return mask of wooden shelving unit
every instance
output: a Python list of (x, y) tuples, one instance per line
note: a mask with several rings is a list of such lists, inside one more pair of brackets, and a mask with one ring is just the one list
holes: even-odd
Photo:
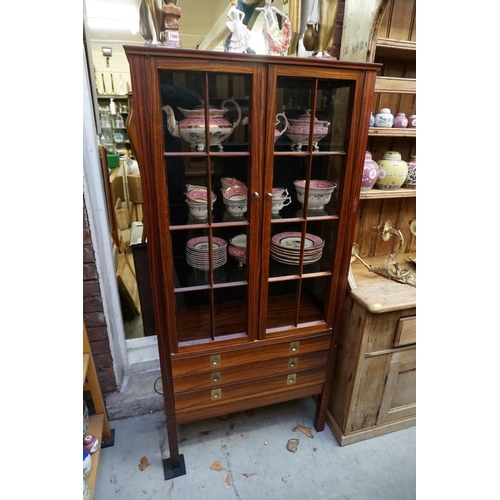
[(90, 391), (96, 414), (90, 416), (88, 434), (92, 435), (98, 438), (100, 442), (100, 446), (98, 450), (92, 454), (92, 465), (91, 470), (85, 479), (91, 491), (91, 499), (94, 499), (96, 481), (99, 465), (99, 461), (102, 448), (108, 447), (114, 445), (114, 430), (110, 428), (105, 406), (97, 375), (88, 337), (86, 328), (84, 323), (83, 328), (83, 391)]
[[(357, 260), (351, 266), (349, 281), (351, 289), (345, 303), (336, 356), (334, 376), (328, 411), (327, 423), (341, 446), (378, 436), (416, 424), (416, 287), (391, 280), (369, 270)], [(380, 24), (376, 47), (372, 53), (373, 61), (383, 65), (375, 84), (375, 96), (372, 112), (374, 116), (381, 108), (389, 108), (395, 117), (398, 112), (404, 112), (407, 117), (416, 113), (416, 0), (388, 0)], [(398, 266), (406, 267), (416, 274), (416, 265), (407, 259), (416, 259), (416, 235), (412, 231), (412, 225), (416, 220), (416, 189), (381, 190), (373, 188), (361, 192), (354, 241), (358, 246), (358, 254), (367, 264), (379, 266), (384, 264), (388, 255), (398, 250), (399, 241), (396, 237), (385, 241), (375, 229), (389, 220), (402, 234), (404, 243), (397, 257)], [(368, 134), (367, 151), (371, 152), (375, 161), (380, 160), (386, 151), (398, 151), (406, 162), (416, 153), (416, 129), (380, 128), (370, 127)]]

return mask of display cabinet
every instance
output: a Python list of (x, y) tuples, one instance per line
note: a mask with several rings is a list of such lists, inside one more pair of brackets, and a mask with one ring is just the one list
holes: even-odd
[(335, 338), (346, 286), (375, 79), (379, 64), (351, 63), (319, 59), (280, 57), (133, 46), (124, 46), (130, 66), (134, 99), (127, 127), (141, 172), (144, 218), (144, 240), (147, 244), (156, 332), (158, 340), (170, 458), (164, 460), (165, 479), (185, 473), (183, 457), (179, 452), (175, 425), (313, 395), (318, 406), (314, 424), (318, 432), (324, 429), (329, 389), (332, 382)]

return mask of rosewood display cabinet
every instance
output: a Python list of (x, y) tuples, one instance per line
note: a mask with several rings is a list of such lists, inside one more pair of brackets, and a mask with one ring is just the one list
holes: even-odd
[[(314, 426), (319, 431), (324, 429), (329, 391), (332, 379), (336, 330), (345, 293), (375, 79), (379, 65), (304, 58), (279, 57), (125, 45), (131, 71), (134, 98), (127, 126), (142, 177), (144, 219), (161, 368), (170, 457), (164, 461), (165, 479), (186, 473), (179, 450), (175, 425), (307, 396), (315, 396), (317, 409)], [(205, 217), (188, 205), (186, 193), (195, 186), (207, 212)], [(337, 186), (322, 206), (311, 208), (323, 194), (314, 192), (315, 181)], [(282, 113), (291, 125), (307, 121), (302, 140), (283, 131)], [(280, 211), (273, 211), (273, 188), (283, 188), (290, 198)], [(244, 208), (237, 214), (224, 200), (232, 195), (241, 197)], [(231, 248), (234, 239), (247, 243), (238, 260)], [(304, 205), (298, 199), (295, 181), (301, 181), (305, 188)], [(244, 188), (225, 193), (227, 183)], [(318, 124), (327, 129), (317, 138)], [(308, 111), (316, 120), (302, 118)]]

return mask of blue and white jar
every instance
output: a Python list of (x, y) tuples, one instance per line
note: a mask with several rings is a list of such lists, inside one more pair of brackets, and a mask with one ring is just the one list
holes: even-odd
[(375, 127), (377, 127), (392, 128), (394, 123), (394, 117), (389, 108), (382, 108), (379, 112), (375, 117)]

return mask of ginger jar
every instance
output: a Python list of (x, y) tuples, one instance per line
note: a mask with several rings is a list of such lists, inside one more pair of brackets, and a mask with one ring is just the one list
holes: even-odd
[(375, 117), (375, 124), (374, 122), (375, 127), (377, 127), (392, 128), (392, 127), (394, 123), (394, 117), (389, 108), (382, 108), (379, 112)]
[(408, 161), (408, 174), (406, 179), (403, 185), (404, 188), (412, 189), (416, 189), (416, 156), (411, 156), (411, 159), (409, 163)]
[(375, 184), (378, 178), (379, 174), (379, 167), (376, 161), (372, 160), (372, 155), (368, 150), (365, 154), (364, 167), (363, 171), (361, 187), (361, 191), (365, 191), (371, 189)]
[(376, 188), (384, 190), (393, 190), (401, 188), (407, 177), (408, 173), (408, 166), (406, 161), (402, 160), (400, 153), (395, 151), (389, 151), (384, 154), (382, 159), (378, 161), (378, 163), (380, 170), (378, 178), (375, 185)]
[(397, 114), (394, 120), (394, 128), (407, 128), (408, 124), (408, 117), (407, 119), (405, 113), (397, 113)]

